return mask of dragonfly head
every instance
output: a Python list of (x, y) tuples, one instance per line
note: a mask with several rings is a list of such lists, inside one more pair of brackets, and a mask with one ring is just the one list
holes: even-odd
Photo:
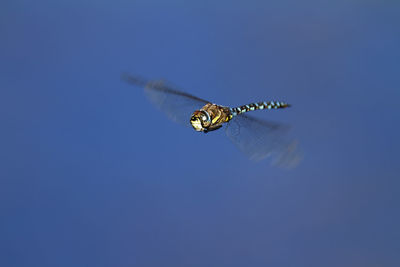
[(207, 111), (201, 110), (196, 110), (192, 115), (190, 119), (190, 122), (193, 128), (197, 131), (203, 131), (208, 128), (211, 124), (211, 120), (210, 116)]

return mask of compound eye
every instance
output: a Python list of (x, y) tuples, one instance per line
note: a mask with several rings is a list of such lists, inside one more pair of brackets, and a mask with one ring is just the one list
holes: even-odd
[(207, 117), (206, 116), (202, 116), (202, 121), (206, 122), (207, 121)]

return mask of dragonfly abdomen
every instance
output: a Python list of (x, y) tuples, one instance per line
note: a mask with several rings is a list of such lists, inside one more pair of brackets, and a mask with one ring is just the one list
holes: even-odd
[(231, 112), (232, 116), (234, 116), (247, 112), (256, 110), (271, 109), (277, 109), (290, 107), (290, 105), (286, 103), (277, 101), (271, 101), (267, 102), (258, 102), (240, 106), (239, 107), (231, 108)]

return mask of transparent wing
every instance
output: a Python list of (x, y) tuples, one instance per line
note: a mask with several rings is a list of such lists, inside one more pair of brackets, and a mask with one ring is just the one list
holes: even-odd
[(139, 77), (123, 74), (122, 79), (129, 83), (137, 86), (144, 87), (145, 94), (153, 104), (161, 110), (172, 120), (183, 125), (191, 127), (190, 122), (190, 116), (195, 110), (199, 109), (209, 102), (205, 100), (181, 91), (165, 81), (148, 81)]
[(226, 134), (237, 147), (241, 151), (253, 160), (258, 161), (268, 157), (272, 158), (272, 163), (284, 167), (294, 167), (302, 158), (297, 146), (297, 141), (289, 138), (287, 135), (289, 128), (288, 126), (276, 123), (266, 121), (255, 118), (248, 115), (241, 114), (230, 121), (226, 128)]

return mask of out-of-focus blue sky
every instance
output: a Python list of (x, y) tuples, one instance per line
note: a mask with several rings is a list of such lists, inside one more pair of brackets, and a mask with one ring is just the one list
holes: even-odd
[[(5, 0), (0, 6), (0, 266), (172, 266), (400, 266), (399, 158), (400, 110), (400, 1), (311, 1), (144, 1), (41, 1)], [(257, 117), (289, 123), (304, 152), (304, 161), (292, 171), (272, 167), (266, 162), (250, 162), (231, 144), (222, 131), (204, 135), (172, 123), (148, 102), (142, 91), (120, 81), (120, 74), (124, 71), (154, 79), (165, 78), (192, 94), (225, 105), (236, 105), (279, 98), (294, 105), (285, 112), (258, 112)]]

